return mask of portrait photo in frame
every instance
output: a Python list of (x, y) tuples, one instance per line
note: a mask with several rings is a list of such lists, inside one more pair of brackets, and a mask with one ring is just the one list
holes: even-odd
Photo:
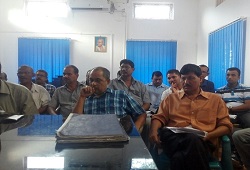
[(103, 52), (103, 53), (107, 52), (107, 37), (97, 36), (95, 38), (94, 51), (97, 52)]

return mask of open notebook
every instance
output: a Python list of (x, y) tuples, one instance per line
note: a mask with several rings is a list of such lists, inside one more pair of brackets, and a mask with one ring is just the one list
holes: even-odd
[(95, 115), (79, 114), (71, 113), (66, 120), (62, 126), (57, 130), (56, 134), (57, 142), (60, 143), (79, 143), (102, 142), (119, 142), (128, 141), (129, 139), (128, 135), (127, 134), (119, 122), (116, 115), (115, 114)]

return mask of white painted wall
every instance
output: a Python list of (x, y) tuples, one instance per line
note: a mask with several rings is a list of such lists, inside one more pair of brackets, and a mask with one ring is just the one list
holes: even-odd
[[(250, 11), (249, 9), (250, 5), (250, 1), (248, 0), (227, 0), (217, 7), (215, 7), (215, 0), (201, 0), (200, 2), (199, 11), (200, 15), (198, 29), (198, 38), (197, 45), (198, 43), (197, 58), (197, 64), (201, 64), (202, 63), (207, 64), (208, 62), (208, 37), (209, 33), (223, 26), (228, 24), (237, 19), (241, 17), (247, 17), (248, 21), (250, 16)], [(250, 61), (250, 47), (249, 49), (250, 43), (250, 28), (248, 24), (247, 23), (246, 40), (246, 50), (245, 57), (246, 55), (245, 66), (245, 71), (244, 84), (250, 85), (250, 81), (249, 77), (247, 73), (249, 73), (250, 69), (247, 64), (248, 63), (249, 65)]]
[[(0, 58), (3, 68), (2, 70), (8, 74), (9, 81), (17, 82), (17, 78), (16, 74), (18, 65), (18, 56), (17, 41), (18, 37), (62, 37), (71, 38), (72, 42), (70, 64), (74, 64), (79, 68), (80, 72), (79, 80), (84, 80), (86, 71), (95, 66), (105, 66), (110, 70), (114, 78), (119, 68), (119, 61), (125, 57), (126, 39), (157, 40), (178, 40), (177, 63), (177, 69), (186, 63), (196, 63), (197, 39), (197, 32), (198, 0), (173, 0), (175, 7), (175, 21), (162, 21), (134, 20), (132, 17), (132, 2), (144, 2), (149, 0), (130, 0), (126, 6), (126, 13), (118, 12), (112, 14), (104, 12), (97, 12), (75, 11), (70, 14), (67, 18), (32, 18), (25, 16), (23, 11), (24, 5), (24, 0), (0, 0)], [(94, 37), (99, 35), (108, 37), (108, 52), (103, 54), (94, 52)], [(163, 2), (168, 0), (160, 0)]]

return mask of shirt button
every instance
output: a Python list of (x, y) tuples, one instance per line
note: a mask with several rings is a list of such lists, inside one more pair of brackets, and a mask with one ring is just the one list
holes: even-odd
[(194, 112), (191, 113), (194, 114)]

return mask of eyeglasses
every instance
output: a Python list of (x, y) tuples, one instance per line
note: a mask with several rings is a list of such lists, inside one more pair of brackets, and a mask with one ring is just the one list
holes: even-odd
[(130, 66), (120, 66), (120, 69), (124, 69), (127, 70), (131, 68)]
[(47, 77), (44, 75), (40, 74), (36, 74), (37, 77)]
[(23, 74), (28, 75), (26, 74), (31, 74), (31, 72), (18, 72), (17, 74), (18, 76)]
[(95, 83), (100, 83), (104, 81), (106, 81), (99, 78), (94, 79), (90, 78), (89, 81), (90, 83), (97, 82)]

